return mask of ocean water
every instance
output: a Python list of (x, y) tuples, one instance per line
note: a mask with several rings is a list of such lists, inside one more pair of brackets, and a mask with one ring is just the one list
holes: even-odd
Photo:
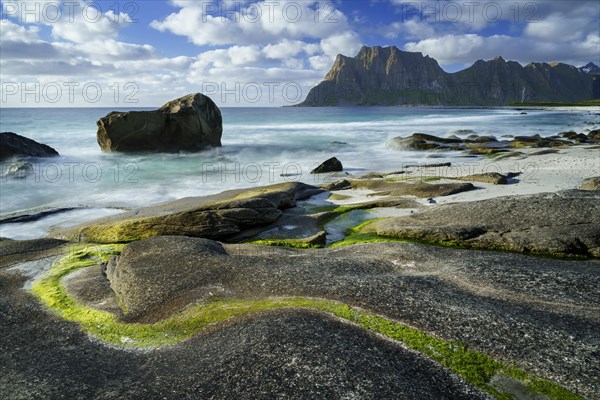
[[(101, 152), (96, 142), (96, 120), (114, 110), (87, 108), (83, 109), (0, 109), (0, 131), (12, 131), (53, 147), (62, 155), (57, 158), (33, 161), (34, 173), (23, 179), (1, 177), (0, 215), (43, 207), (134, 208), (190, 196), (199, 196), (231, 189), (294, 180), (312, 183), (322, 183), (309, 173), (311, 169), (329, 157), (336, 156), (350, 173), (396, 170), (409, 163), (431, 162), (430, 153), (399, 151), (388, 148), (385, 142), (391, 138), (421, 132), (446, 137), (462, 129), (472, 130), (479, 135), (536, 135), (549, 136), (565, 130), (583, 131), (600, 118), (590, 110), (529, 110), (527, 115), (512, 109), (373, 108), (222, 108), (224, 122), (223, 147), (192, 154), (118, 154)], [(436, 161), (465, 161), (460, 153), (436, 154)], [(5, 173), (8, 164), (4, 163), (0, 174)]]

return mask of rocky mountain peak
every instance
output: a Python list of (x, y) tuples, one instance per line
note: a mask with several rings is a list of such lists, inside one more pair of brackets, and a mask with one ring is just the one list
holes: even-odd
[(302, 106), (371, 105), (452, 105), (456, 106), (477, 105), (506, 105), (518, 102), (538, 101), (553, 102), (574, 102), (593, 98), (593, 77), (581, 69), (565, 64), (530, 63), (525, 67), (515, 61), (507, 61), (500, 55), (489, 61), (479, 60), (470, 67), (454, 73), (447, 73), (441, 68), (436, 60), (419, 52), (403, 51), (394, 46), (363, 46), (355, 57), (338, 56), (324, 81), (311, 90)]
[(589, 74), (596, 75), (600, 75), (600, 67), (592, 62), (589, 62), (589, 63), (579, 69), (583, 72)]

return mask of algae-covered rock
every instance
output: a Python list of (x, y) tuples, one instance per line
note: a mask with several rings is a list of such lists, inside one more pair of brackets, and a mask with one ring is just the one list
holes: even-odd
[(112, 112), (97, 122), (98, 128), (97, 137), (98, 143), (104, 151), (134, 152), (147, 151), (176, 152), (181, 151), (197, 151), (211, 146), (216, 147), (221, 146), (222, 126), (222, 118), (220, 110), (211, 99), (197, 92), (169, 102), (156, 111)]
[(268, 225), (274, 222), (280, 217), (282, 210), (294, 206), (297, 198), (318, 192), (318, 188), (300, 183), (283, 183), (259, 188), (226, 192), (220, 195), (212, 196), (215, 200), (209, 201), (205, 198), (188, 198), (158, 206), (128, 212), (87, 225), (54, 231), (51, 235), (72, 240), (99, 243), (123, 243), (151, 237), (167, 235), (188, 236), (224, 240), (252, 227)]
[(352, 182), (352, 188), (358, 188), (374, 190), (373, 196), (391, 196), (395, 197), (402, 196), (413, 196), (421, 198), (428, 198), (433, 197), (446, 196), (476, 189), (471, 183), (453, 183), (431, 184), (423, 182), (414, 183), (402, 182), (391, 182), (383, 180), (356, 180)]
[[(255, 313), (251, 305), (254, 300), (302, 297), (336, 300), (394, 319), (406, 321), (436, 335), (463, 342), (471, 348), (482, 348), (508, 362), (527, 366), (529, 371), (542, 371), (550, 365), (554, 369), (553, 378), (584, 393), (592, 393), (598, 379), (592, 365), (581, 361), (591, 358), (598, 342), (595, 306), (598, 301), (597, 287), (600, 277), (594, 264), (560, 260), (542, 260), (517, 254), (460, 250), (414, 243), (374, 243), (331, 249), (302, 250), (244, 245), (227, 245), (196, 238), (155, 238), (130, 244), (107, 270), (111, 286), (126, 309), (127, 321), (148, 323), (161, 321), (177, 312), (177, 321), (194, 317), (193, 310), (201, 306), (217, 311), (226, 310), (221, 299), (239, 299), (237, 307), (247, 307), (252, 315), (233, 319), (237, 324), (213, 324), (206, 334), (181, 343), (170, 350), (150, 353), (169, 354), (192, 351), (190, 343), (204, 343), (215, 328), (220, 337), (228, 326), (240, 324), (248, 318), (264, 318), (264, 313)], [(453, 365), (471, 367), (481, 359), (463, 358), (453, 351), (449, 353)], [(228, 344), (218, 341), (214, 345), (227, 352), (235, 344), (249, 348), (245, 339)], [(293, 341), (273, 344), (277, 348), (290, 346)], [(297, 363), (307, 362), (303, 350), (298, 357)], [(171, 325), (167, 323), (165, 335), (171, 334)], [(259, 350), (251, 346), (252, 357)], [(452, 348), (459, 348), (460, 343), (452, 342)]]
[(422, 133), (414, 133), (409, 137), (398, 137), (388, 140), (387, 146), (393, 149), (400, 150), (425, 150), (448, 149), (453, 145), (460, 145), (463, 141), (458, 138), (444, 138)]
[(349, 181), (345, 179), (335, 182), (330, 183), (322, 186), (323, 189), (333, 191), (345, 190), (350, 189), (352, 185), (350, 181)]
[(586, 179), (585, 179), (580, 187), (580, 190), (584, 190), (591, 191), (600, 190), (600, 177), (594, 177)]
[(600, 129), (596, 129), (591, 131), (587, 134), (588, 139), (593, 140), (600, 140)]
[[(223, 261), (226, 250), (217, 242), (205, 239), (170, 236), (164, 236), (133, 242), (126, 246), (120, 256), (111, 260), (106, 267), (106, 275), (113, 290), (117, 295), (129, 317), (135, 316), (158, 307), (168, 307), (168, 303), (191, 289), (201, 298), (215, 292), (231, 279), (230, 268)], [(151, 290), (152, 294), (148, 296), (147, 290)]]
[(509, 147), (514, 148), (537, 147), (535, 148), (552, 147), (565, 147), (573, 144), (572, 142), (554, 137), (545, 138), (538, 135), (532, 136), (519, 136), (515, 137), (513, 141), (510, 142)]
[(472, 202), (443, 205), (423, 212), (405, 217), (391, 218), (375, 222), (369, 227), (379, 235), (404, 239), (413, 239), (475, 248), (496, 249), (526, 253), (532, 253), (563, 257), (581, 256), (600, 257), (600, 194), (596, 192), (572, 191), (566, 191), (553, 194), (540, 194), (528, 196), (504, 197)]
[(487, 173), (477, 174), (456, 178), (459, 180), (475, 182), (485, 183), (497, 185), (503, 185), (508, 183), (508, 177), (499, 173), (495, 172), (491, 172)]

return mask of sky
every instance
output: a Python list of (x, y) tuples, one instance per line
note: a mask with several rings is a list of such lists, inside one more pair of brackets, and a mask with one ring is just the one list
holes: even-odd
[(223, 1), (181, 0), (159, 1), (3, 1), (0, 19), (0, 107), (110, 107), (117, 109), (159, 106), (172, 99), (194, 92), (203, 92), (222, 107), (284, 106), (302, 102), (310, 89), (324, 78), (338, 54), (354, 57), (362, 45), (396, 46), (401, 50), (419, 52), (435, 58), (446, 71), (453, 72), (469, 66), (479, 59), (491, 59), (499, 55), (525, 65), (530, 62), (563, 62), (579, 66), (592, 62), (600, 65), (600, 1), (516, 0), (505, 1), (473, 0), (456, 1), (356, 0), (319, 1), (279, 0)]

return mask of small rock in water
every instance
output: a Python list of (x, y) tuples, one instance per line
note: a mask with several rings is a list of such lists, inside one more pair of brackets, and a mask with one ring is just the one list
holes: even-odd
[(422, 165), (422, 168), (434, 168), (447, 167), (451, 167), (452, 164), (449, 162), (445, 163), (441, 163), (427, 164)]
[(27, 162), (17, 162), (12, 164), (8, 167), (5, 175), (15, 178), (24, 178), (28, 175), (34, 173), (34, 167), (31, 163)]
[(318, 167), (311, 171), (311, 174), (315, 174), (333, 172), (338, 172), (343, 171), (343, 166), (341, 162), (335, 157), (334, 157), (327, 160), (320, 165)]

